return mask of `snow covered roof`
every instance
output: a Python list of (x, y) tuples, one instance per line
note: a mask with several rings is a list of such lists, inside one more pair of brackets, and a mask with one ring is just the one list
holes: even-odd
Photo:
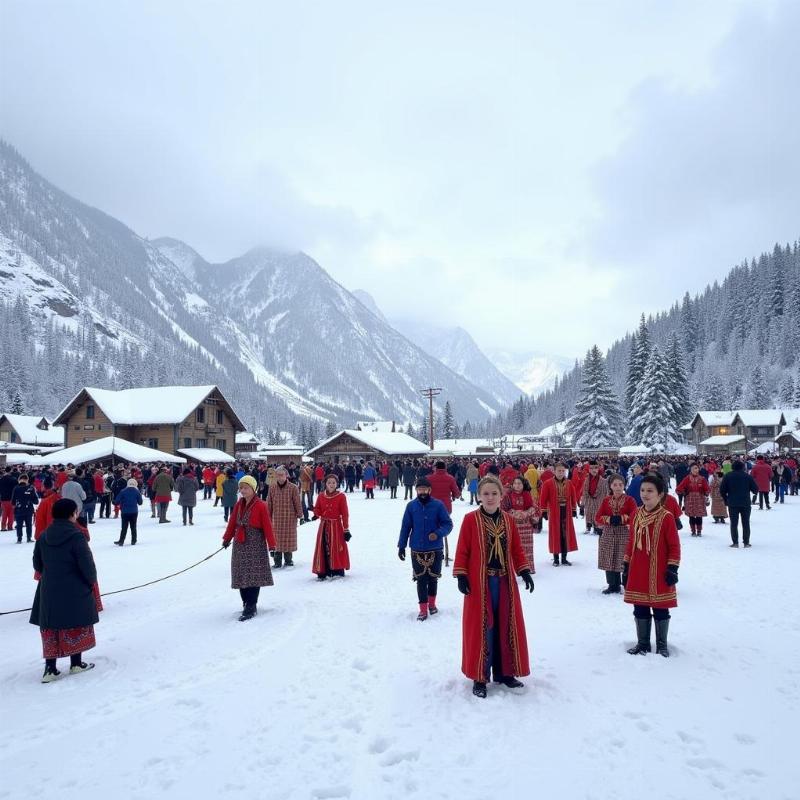
[(748, 427), (757, 426), (774, 426), (783, 425), (786, 420), (782, 411), (778, 409), (764, 409), (750, 410), (744, 409), (736, 411), (736, 416), (741, 420), (742, 424)]
[(475, 438), (463, 438), (459, 439), (439, 439), (434, 441), (434, 451), (439, 452), (447, 452), (459, 457), (478, 454), (478, 450), (481, 449), (481, 455), (493, 455), (495, 452), (493, 441), (489, 439)]
[(391, 433), (393, 428), (397, 429), (399, 426), (392, 421), (378, 420), (380, 421), (366, 421), (357, 421), (355, 426), (363, 432), (384, 433)]
[(718, 435), (712, 436), (701, 442), (700, 441), (700, 446), (726, 446), (738, 442), (743, 442), (746, 438), (742, 435), (730, 434), (732, 435)]
[(418, 440), (411, 437), (404, 433), (376, 433), (346, 429), (335, 434), (307, 451), (306, 455), (311, 455), (344, 434), (348, 435), (365, 445), (387, 455), (422, 455), (430, 452), (430, 448)]
[(785, 427), (777, 437), (775, 441), (788, 437), (791, 437), (795, 443), (800, 444), (800, 429), (793, 430)]
[(161, 424), (181, 424), (215, 389), (223, 399), (225, 408), (238, 430), (244, 430), (244, 426), (218, 388), (212, 384), (203, 386), (175, 386), (136, 388), (117, 391), (87, 387), (81, 390), (66, 406), (57, 417), (58, 422), (67, 422), (84, 393), (97, 405), (113, 424), (126, 425)]
[(242, 444), (260, 444), (259, 440), (255, 434), (245, 431), (236, 434), (235, 438), (235, 442), (237, 445)]
[(778, 445), (774, 442), (765, 442), (747, 452), (752, 455), (775, 453), (779, 449)]
[(63, 426), (53, 426), (48, 429), (38, 426), (43, 425), (50, 425), (50, 421), (41, 416), (36, 416), (5, 413), (0, 416), (0, 424), (6, 419), (17, 434), (21, 442), (26, 444), (57, 445), (63, 446), (65, 439)]
[(6, 465), (15, 466), (23, 465), (36, 466), (41, 465), (44, 463), (39, 455), (19, 453), (9, 453), (6, 458)]
[(38, 463), (50, 465), (61, 464), (81, 464), (105, 459), (113, 455), (116, 459), (133, 463), (167, 462), (174, 463), (185, 463), (186, 459), (153, 449), (115, 437), (111, 436), (53, 452), (41, 457)]
[(787, 409), (781, 409), (785, 419), (785, 426), (791, 430), (800, 427), (800, 408), (789, 408)]
[(228, 463), (236, 461), (233, 457), (221, 450), (213, 448), (180, 448), (177, 452), (185, 456), (190, 460), (201, 463), (210, 463), (223, 462)]
[(0, 441), (0, 453), (38, 453), (41, 449), (40, 447), (33, 445), (29, 445), (18, 443), (13, 443), (5, 441)]
[(732, 425), (736, 412), (734, 411), (724, 411), (702, 410), (697, 412), (690, 425), (693, 427), (698, 417), (699, 417), (705, 427), (726, 427)]

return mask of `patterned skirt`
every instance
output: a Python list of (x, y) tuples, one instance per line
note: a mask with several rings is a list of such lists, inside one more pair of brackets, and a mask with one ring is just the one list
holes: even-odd
[(265, 540), (263, 531), (247, 526), (245, 534), (245, 543), (240, 543), (234, 540), (232, 548), (231, 567), (231, 588), (236, 589), (270, 586), (274, 585), (271, 570), (269, 550)]
[(43, 658), (48, 659), (66, 657), (79, 654), (95, 647), (96, 643), (93, 625), (65, 629), (52, 629), (44, 628), (40, 629), (43, 649)]
[(703, 517), (707, 516), (706, 496), (700, 492), (690, 492), (684, 496), (684, 511), (688, 517)]
[(587, 494), (585, 502), (585, 516), (586, 526), (590, 525), (595, 526), (595, 518), (605, 496), (599, 493), (595, 498)]
[(529, 518), (524, 520), (515, 520), (519, 534), (523, 550), (527, 558), (531, 568), (531, 573), (535, 575), (534, 552), (534, 525)]
[(724, 502), (720, 494), (718, 487), (713, 487), (711, 493), (711, 507), (710, 509), (712, 517), (717, 517), (726, 518), (728, 515), (727, 507)]
[(621, 526), (603, 526), (598, 548), (598, 569), (606, 571), (621, 572), (623, 568), (623, 559), (629, 535), (629, 526)]

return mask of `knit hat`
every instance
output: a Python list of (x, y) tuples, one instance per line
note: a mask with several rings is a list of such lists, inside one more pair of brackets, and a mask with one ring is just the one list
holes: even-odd
[(423, 476), (418, 478), (415, 484), (416, 488), (424, 487), (431, 488), (431, 485), (427, 477)]
[(239, 480), (238, 484), (240, 485), (245, 484), (251, 487), (254, 492), (256, 492), (258, 487), (256, 479), (250, 475), (245, 475)]
[(130, 478), (127, 482), (127, 487), (130, 488), (137, 488), (138, 490), (138, 483), (136, 479), (134, 478)]

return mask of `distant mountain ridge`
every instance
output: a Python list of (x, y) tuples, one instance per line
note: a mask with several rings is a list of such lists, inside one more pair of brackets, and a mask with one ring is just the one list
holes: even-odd
[(119, 221), (70, 197), (38, 175), (11, 146), (0, 142), (0, 302), (0, 321), (7, 340), (24, 336), (24, 352), (13, 356), (7, 342), (0, 351), (14, 363), (28, 359), (30, 370), (13, 370), (7, 393), (20, 387), (32, 410), (53, 414), (83, 384), (122, 389), (132, 385), (217, 383), (249, 425), (294, 431), (298, 415), (347, 425), (360, 418), (411, 420), (417, 426), (426, 406), (417, 390), (432, 383), (443, 387), (459, 419), (480, 420), (502, 408), (494, 396), (473, 385), (397, 333), (340, 286), (309, 256), (259, 247), (224, 264), (211, 264), (178, 239), (145, 240)]

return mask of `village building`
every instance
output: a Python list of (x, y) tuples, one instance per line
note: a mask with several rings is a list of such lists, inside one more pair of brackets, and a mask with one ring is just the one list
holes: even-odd
[(0, 416), (0, 442), (37, 447), (63, 447), (65, 443), (65, 432), (63, 426), (55, 425), (45, 417), (5, 413)]
[(227, 400), (215, 385), (202, 386), (173, 386), (129, 389), (117, 391), (84, 387), (67, 405), (54, 421), (66, 428), (66, 446), (71, 447), (111, 436), (174, 455), (183, 449), (198, 449), (215, 448), (230, 455), (234, 454), (236, 433), (245, 431), (244, 425)]
[(352, 430), (342, 430), (306, 452), (306, 456), (318, 461), (331, 461), (335, 463), (347, 461), (416, 458), (430, 454), (430, 450), (428, 446), (404, 433), (377, 433)]
[(245, 431), (236, 434), (235, 441), (235, 453), (236, 457), (248, 458), (261, 447), (261, 443), (255, 434)]

